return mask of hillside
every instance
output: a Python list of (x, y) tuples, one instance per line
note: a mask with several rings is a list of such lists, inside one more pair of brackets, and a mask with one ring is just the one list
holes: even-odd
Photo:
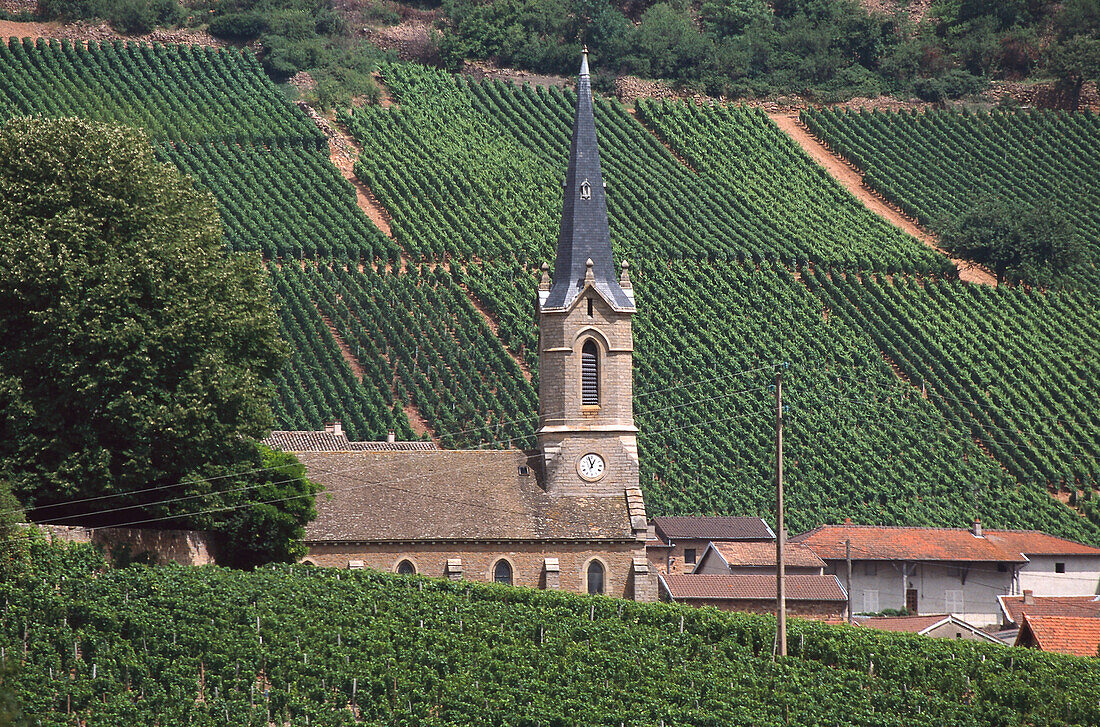
[[(1078, 539), (1100, 542), (1100, 528), (1048, 495), (1046, 489), (1092, 498), (1098, 479), (1097, 413), (1089, 397), (1100, 381), (1096, 309), (1088, 292), (975, 287), (958, 283), (952, 262), (867, 211), (758, 111), (733, 107), (695, 108), (669, 103), (642, 103), (634, 117), (615, 103), (599, 102), (597, 116), (616, 254), (629, 260), (639, 303), (635, 381), (645, 495), (652, 514), (707, 512), (766, 515), (771, 508), (771, 366), (787, 362), (788, 492), (792, 531), (850, 517), (860, 523), (958, 525), (979, 513), (990, 527), (1037, 527)], [(37, 41), (0, 48), (0, 107), (6, 113), (78, 114), (142, 125), (161, 143), (161, 155), (194, 176), (218, 198), (231, 247), (265, 255), (293, 360), (277, 382), (279, 426), (315, 429), (332, 416), (343, 420), (354, 438), (425, 434), (448, 446), (528, 445), (533, 431), (537, 365), (531, 308), (537, 272), (555, 238), (573, 92), (468, 82), (414, 65), (388, 64), (381, 69), (394, 106), (362, 108), (342, 119), (364, 150), (355, 172), (390, 217), (393, 239), (376, 230), (356, 207), (355, 189), (330, 165), (318, 128), (279, 95), (249, 54), (224, 50)], [(209, 119), (199, 122), (184, 100), (193, 84)]]
[(110, 570), (86, 548), (58, 550), (40, 544), (32, 547), (29, 574), (0, 581), (5, 610), (0, 627), (0, 649), (23, 666), (15, 687), (25, 709), (44, 725), (98, 724), (295, 725), (401, 724), (592, 725), (1066, 725), (1099, 722), (1100, 665), (1096, 660), (791, 620), (789, 657), (771, 658), (774, 619), (684, 607), (374, 573), (293, 566), (244, 573), (217, 568), (143, 567)]

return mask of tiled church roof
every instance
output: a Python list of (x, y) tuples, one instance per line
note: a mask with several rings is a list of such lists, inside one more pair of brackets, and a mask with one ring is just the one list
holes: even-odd
[(392, 542), (453, 540), (472, 541), (555, 539), (576, 540), (633, 540), (627, 492), (620, 497), (549, 497), (537, 483), (533, 474), (523, 474), (520, 468), (528, 466), (525, 453), (514, 450), (439, 450), (423, 452), (299, 452), (298, 457), (306, 467), (309, 478), (325, 486), (316, 503), (318, 518), (306, 527), (305, 542)]
[(407, 441), (395, 442), (373, 441), (350, 441), (345, 434), (326, 431), (273, 431), (270, 436), (261, 441), (268, 446), (287, 452), (298, 452), (321, 451), (327, 452), (348, 451), (434, 451), (438, 448), (434, 443), (426, 441)]

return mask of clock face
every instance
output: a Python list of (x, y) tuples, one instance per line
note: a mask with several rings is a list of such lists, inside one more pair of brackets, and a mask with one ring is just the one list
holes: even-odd
[(600, 479), (605, 473), (605, 463), (603, 459), (600, 455), (593, 453), (589, 453), (582, 456), (578, 461), (577, 468), (580, 475), (584, 480), (593, 481)]

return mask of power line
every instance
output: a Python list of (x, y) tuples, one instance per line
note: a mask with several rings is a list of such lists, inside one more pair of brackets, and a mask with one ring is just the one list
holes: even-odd
[[(122, 492), (95, 496), (27, 508), (18, 508), (0, 512), (0, 516), (16, 513), (34, 512), (88, 502), (121, 497), (126, 497), (180, 486), (183, 482), (178, 482)], [(693, 387), (712, 382), (773, 369), (774, 365), (738, 371), (718, 377), (690, 382), (671, 387), (645, 392), (634, 397), (638, 399), (651, 395)], [(536, 421), (544, 415), (539, 412), (529, 416), (436, 435), (440, 437), (455, 437), (465, 434), (500, 428), (506, 425)], [(282, 468), (288, 465), (279, 465), (270, 467), (256, 468), (215, 476), (190, 480), (189, 484), (211, 483), (218, 480)], [(685, 406), (695, 403), (706, 403), (742, 393), (768, 388), (763, 386), (729, 393), (694, 402), (689, 402), (664, 409), (639, 412), (640, 416)], [(521, 435), (479, 444), (475, 448), (495, 444), (511, 444), (514, 440), (530, 435)], [(566, 410), (545, 414), (551, 417), (567, 414)], [(142, 507), (159, 504), (155, 501), (141, 506)], [(292, 480), (282, 482), (265, 484), (281, 484)]]
[[(326, 489), (327, 492), (344, 492), (371, 487), (379, 487), (424, 497), (496, 512), (524, 515), (529, 515), (527, 511), (513, 510), (412, 491), (392, 486), (397, 483), (427, 479), (427, 475), (417, 474), (389, 481), (375, 482), (339, 488)], [(314, 496), (310, 494), (297, 494), (264, 501), (243, 503), (180, 514), (163, 516), (113, 524), (107, 527), (120, 528), (220, 512), (227, 512), (265, 504), (273, 504)], [(666, 431), (674, 431), (715, 424), (761, 414), (768, 410), (762, 410), (732, 415), (727, 417), (670, 428)], [(341, 469), (324, 471), (326, 475), (344, 474), (360, 469), (360, 465)], [(548, 519), (563, 523), (571, 523), (576, 522), (547, 513)], [(451, 472), (463, 472), (472, 467), (480, 467), (481, 463), (477, 462), (465, 467), (457, 468)], [(425, 455), (438, 454), (437, 450), (406, 453), (410, 455)], [(463, 453), (481, 451), (476, 449), (456, 451)], [(31, 524), (37, 525), (51, 524), (49, 520)], [(114, 510), (107, 510), (96, 514), (104, 514)], [(9, 545), (1, 542), (0, 546)]]
[[(297, 481), (300, 478), (295, 477), (287, 479), (254, 484), (232, 489), (197, 494), (82, 513), (78, 517), (90, 517), (137, 509), (144, 509), (202, 498), (221, 496), (244, 492), (272, 485), (285, 484)], [(713, 397), (653, 411), (655, 413), (698, 403), (703, 403), (733, 396), (738, 394), (762, 390), (768, 387), (757, 387), (749, 389), (739, 390), (723, 396)], [(57, 518), (52, 518), (34, 521), (39, 524), (58, 524), (77, 516), (70, 515)], [(438, 450), (410, 451), (405, 456), (412, 457), (434, 456)], [(479, 451), (489, 445), (511, 442), (511, 438), (484, 443), (474, 448), (459, 451)], [(203, 512), (194, 512), (137, 522), (150, 522), (205, 513)], [(654, 433), (665, 431), (675, 431), (693, 426), (658, 429)], [(11, 510), (0, 513), (0, 515), (21, 512), (21, 510)], [(110, 527), (125, 527), (125, 524), (117, 524)], [(259, 503), (249, 503), (240, 506), (244, 507)], [(292, 464), (280, 466), (285, 467), (295, 466)], [(65, 504), (60, 502), (57, 506)]]

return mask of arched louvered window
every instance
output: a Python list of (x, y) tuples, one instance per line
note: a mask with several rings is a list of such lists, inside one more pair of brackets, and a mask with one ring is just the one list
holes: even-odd
[(587, 590), (588, 594), (603, 594), (604, 590), (605, 570), (603, 564), (596, 560), (594, 560), (589, 563), (587, 570)]
[(494, 582), (501, 583), (507, 585), (512, 585), (513, 581), (513, 570), (510, 564), (507, 560), (501, 559), (495, 564), (494, 571)]
[(599, 405), (599, 352), (595, 341), (588, 339), (582, 347), (582, 374), (581, 378), (582, 394), (582, 405)]
[(416, 567), (412, 562), (406, 559), (400, 562), (397, 567), (397, 573), (400, 575), (412, 575), (416, 574)]

